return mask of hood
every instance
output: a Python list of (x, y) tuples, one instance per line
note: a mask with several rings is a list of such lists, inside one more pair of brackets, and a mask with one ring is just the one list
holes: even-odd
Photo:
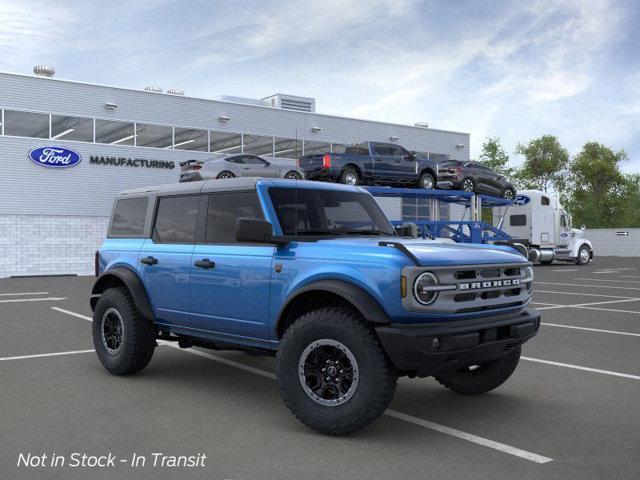
[(449, 243), (435, 240), (407, 239), (396, 237), (383, 237), (363, 238), (351, 237), (349, 238), (338, 238), (320, 241), (348, 246), (361, 247), (369, 246), (380, 248), (392, 248), (391, 246), (379, 247), (378, 243), (382, 241), (401, 243), (416, 257), (422, 266), (472, 265), (481, 264), (512, 263), (528, 263), (526, 259), (512, 247), (480, 244), (467, 244)]

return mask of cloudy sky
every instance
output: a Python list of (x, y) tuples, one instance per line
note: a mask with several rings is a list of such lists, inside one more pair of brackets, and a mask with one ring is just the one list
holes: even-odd
[(410, 124), (424, 120), (432, 127), (472, 133), (471, 155), (477, 155), (485, 136), (499, 136), (511, 153), (516, 144), (546, 133), (554, 134), (574, 154), (584, 142), (594, 140), (628, 152), (631, 159), (623, 169), (640, 173), (640, 0), (490, 1), (337, 0), (223, 1), (168, 0), (67, 2), (58, 1), (0, 0), (0, 71), (30, 73), (34, 64), (46, 63), (56, 66), (59, 78), (137, 88), (150, 84), (184, 89), (188, 95), (212, 98), (222, 94), (259, 97), (279, 92), (315, 97), (319, 112)]

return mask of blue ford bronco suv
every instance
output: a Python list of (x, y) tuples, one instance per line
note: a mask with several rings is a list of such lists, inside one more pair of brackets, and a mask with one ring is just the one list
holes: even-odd
[(536, 334), (540, 323), (539, 314), (525, 308), (530, 300), (533, 276), (531, 264), (511, 247), (455, 244), (402, 237), (396, 232), (370, 193), (360, 187), (293, 180), (239, 178), (174, 184), (124, 191), (116, 197), (107, 238), (96, 256), (97, 279), (92, 292), (93, 340), (100, 362), (114, 375), (128, 375), (143, 369), (150, 361), (158, 340), (175, 341), (181, 346), (275, 355), (277, 380), (284, 403), (301, 422), (319, 432), (336, 435), (346, 434), (367, 426), (383, 413), (393, 398), (398, 376), (433, 377), (444, 386), (463, 395), (480, 394), (496, 388), (509, 378), (518, 364), (522, 344)]

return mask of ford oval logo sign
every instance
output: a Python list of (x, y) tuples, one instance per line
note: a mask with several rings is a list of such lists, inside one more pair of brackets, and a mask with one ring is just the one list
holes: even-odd
[(70, 149), (62, 147), (55, 147), (49, 146), (47, 147), (41, 147), (31, 150), (28, 155), (30, 160), (36, 164), (47, 167), (60, 168), (72, 167), (81, 162), (82, 158), (80, 154)]
[(517, 195), (515, 200), (514, 203), (516, 205), (526, 205), (528, 202), (529, 204), (530, 199), (528, 196), (524, 195)]

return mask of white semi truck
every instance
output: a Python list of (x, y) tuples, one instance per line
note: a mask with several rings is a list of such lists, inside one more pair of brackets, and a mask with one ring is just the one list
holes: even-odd
[(512, 242), (524, 245), (528, 250), (528, 256), (531, 261), (543, 264), (551, 264), (554, 260), (574, 262), (580, 265), (588, 264), (593, 258), (593, 249), (591, 243), (583, 237), (585, 226), (580, 229), (572, 228), (570, 215), (564, 210), (557, 198), (539, 190), (524, 190), (518, 192), (514, 204), (508, 207), (494, 207), (493, 222), (494, 226), (504, 231), (512, 237)]

